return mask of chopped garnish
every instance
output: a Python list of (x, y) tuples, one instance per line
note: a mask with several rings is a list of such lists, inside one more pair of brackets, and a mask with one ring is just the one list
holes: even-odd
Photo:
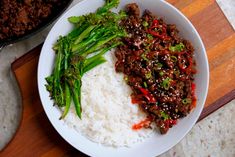
[(168, 120), (170, 117), (168, 114), (163, 111), (160, 112), (162, 118), (165, 120)]
[(82, 20), (84, 19), (81, 19), (85, 17), (83, 16), (78, 16), (80, 17), (76, 16), (72, 16), (68, 18), (68, 21), (71, 23), (77, 23)]
[(188, 98), (186, 98), (182, 100), (182, 103), (186, 105), (187, 104), (191, 104), (192, 103), (192, 99)]
[(146, 82), (143, 83), (145, 88), (147, 88), (148, 87)]
[(147, 34), (147, 38), (150, 40), (153, 40), (153, 36), (151, 34)]
[(146, 57), (146, 53), (143, 53), (141, 56), (142, 59), (146, 61), (148, 61), (148, 58)]
[(163, 80), (162, 85), (165, 90), (168, 90), (170, 87), (170, 83), (172, 79), (171, 78), (167, 78)]
[(179, 76), (180, 75), (180, 71), (177, 69), (176, 69), (172, 72), (177, 76)]
[(145, 77), (148, 79), (150, 79), (152, 76), (151, 72), (147, 72), (149, 73), (145, 74)]
[(183, 43), (179, 43), (181, 44), (178, 44), (174, 46), (170, 46), (169, 49), (170, 51), (175, 52), (179, 52), (183, 51), (183, 50), (185, 47)]
[(177, 62), (177, 57), (176, 56), (172, 56), (170, 57), (173, 62)]
[(163, 70), (162, 72), (161, 70), (159, 73), (160, 76), (163, 76), (164, 74)]
[(144, 21), (142, 22), (144, 23), (142, 23), (144, 27), (147, 27), (149, 25), (148, 22)]
[(163, 64), (161, 63), (157, 63), (157, 68), (162, 68), (163, 66)]

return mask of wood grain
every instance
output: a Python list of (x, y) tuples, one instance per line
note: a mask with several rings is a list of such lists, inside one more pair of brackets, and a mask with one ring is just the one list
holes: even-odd
[[(167, 0), (172, 4), (182, 11), (194, 25), (202, 38), (206, 47), (208, 57), (210, 66), (210, 82), (209, 91), (205, 107), (199, 119), (200, 120), (235, 98), (235, 52), (235, 33), (214, 0), (186, 0), (182, 1), (178, 0)], [(87, 156), (76, 150), (65, 141), (60, 136), (51, 125), (44, 112), (39, 98), (36, 79), (38, 59), (41, 49), (41, 45), (20, 58), (12, 64), (12, 68), (21, 90), (22, 98), (23, 110), (21, 124), (14, 138), (0, 154), (1, 157), (16, 157), (20, 156), (27, 157), (49, 157), (54, 156), (58, 157)]]

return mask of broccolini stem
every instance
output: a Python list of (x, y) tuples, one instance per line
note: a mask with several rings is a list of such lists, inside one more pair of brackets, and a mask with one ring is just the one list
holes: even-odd
[(88, 36), (89, 36), (90, 32), (96, 27), (93, 25), (90, 26), (83, 31), (78, 37), (75, 41), (74, 44), (78, 44), (79, 43), (85, 38)]
[(73, 30), (68, 34), (68, 39), (69, 37), (72, 41), (76, 40), (76, 39), (89, 25), (85, 23), (82, 25), (83, 26), (78, 27)]
[(55, 99), (55, 102), (59, 105), (63, 104), (64, 100), (63, 102), (63, 93), (62, 88), (60, 84), (60, 77), (61, 67), (63, 51), (62, 49), (63, 47), (61, 41), (59, 47), (56, 58), (56, 62), (53, 73), (54, 76), (53, 85), (55, 89), (54, 91), (53, 89), (53, 95)]
[(64, 111), (60, 118), (60, 120), (64, 118), (65, 118), (66, 114), (67, 115), (70, 108), (71, 100), (71, 95), (69, 87), (67, 83), (65, 81), (65, 87), (64, 92), (65, 90), (64, 96), (65, 94), (64, 98), (65, 96), (65, 106)]
[(85, 56), (86, 56), (92, 53), (92, 52), (96, 52), (98, 50), (104, 45), (119, 35), (115, 34), (113, 35), (112, 35), (109, 37), (103, 38), (105, 39), (100, 40), (86, 51), (86, 52), (81, 53), (80, 55)]
[(79, 118), (81, 119), (81, 80), (75, 80), (74, 88), (73, 86), (71, 87), (70, 87), (73, 94), (73, 99), (75, 107), (76, 112)]
[(99, 53), (91, 57), (86, 59), (84, 62), (84, 67), (88, 66), (89, 64), (97, 60), (97, 58), (98, 58), (103, 55), (107, 52), (111, 50), (111, 49), (116, 47), (121, 44), (121, 42), (117, 42), (115, 43), (114, 43), (108, 47), (103, 48)]

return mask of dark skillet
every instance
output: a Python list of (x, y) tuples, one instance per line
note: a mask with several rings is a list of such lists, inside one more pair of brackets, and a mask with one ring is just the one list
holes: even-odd
[(4, 39), (4, 41), (1, 41), (0, 39), (0, 50), (4, 47), (10, 44), (16, 43), (17, 42), (28, 38), (43, 30), (44, 29), (50, 24), (54, 21), (66, 10), (73, 0), (64, 0), (66, 1), (63, 6), (55, 9), (51, 15), (46, 18), (43, 22), (36, 27), (30, 31), (28, 31), (24, 34), (16, 37), (12, 37)]

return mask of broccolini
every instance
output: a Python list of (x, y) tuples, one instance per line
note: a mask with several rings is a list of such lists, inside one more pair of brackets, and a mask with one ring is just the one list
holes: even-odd
[[(126, 32), (119, 25), (120, 20), (126, 17), (126, 14), (122, 11), (118, 13), (111, 12), (110, 9), (118, 6), (120, 0), (105, 0), (105, 4), (101, 7), (94, 13), (90, 13), (85, 15), (79, 16), (73, 16), (67, 19), (69, 22), (74, 25), (74, 29), (67, 35), (59, 38), (55, 44), (53, 48), (56, 54), (54, 69), (51, 75), (46, 78), (47, 83), (46, 86), (47, 90), (50, 92), (50, 96), (59, 107), (64, 107), (64, 110), (60, 118), (61, 119), (65, 118), (70, 108), (70, 105), (73, 100), (76, 112), (79, 118), (81, 118), (82, 107), (81, 106), (81, 96), (82, 76), (90, 70), (106, 61), (103, 55), (110, 50), (121, 44), (120, 38), (126, 36)], [(91, 54), (95, 53), (95, 55)]]

